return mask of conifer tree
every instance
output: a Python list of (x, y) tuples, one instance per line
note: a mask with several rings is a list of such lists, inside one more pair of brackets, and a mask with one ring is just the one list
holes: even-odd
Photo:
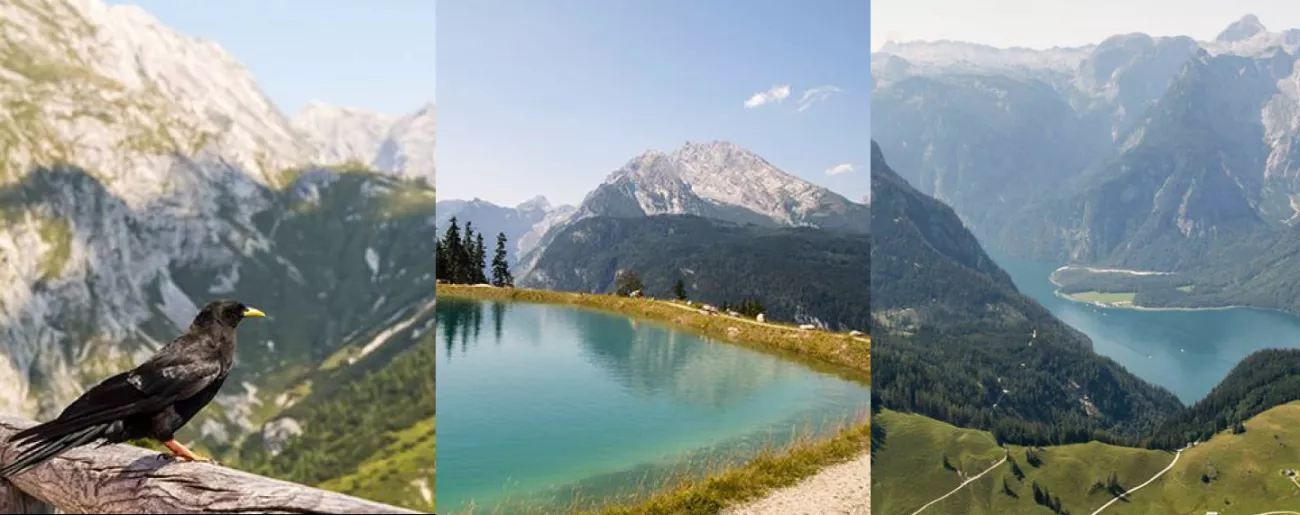
[(509, 270), (508, 257), (506, 248), (507, 238), (503, 232), (498, 234), (497, 239), (497, 244), (492, 263), (492, 285), (499, 287), (509, 287), (513, 286), (513, 278)]
[(616, 294), (622, 296), (627, 296), (638, 290), (643, 290), (644, 286), (638, 276), (633, 272), (629, 270), (622, 270), (617, 273), (615, 280)]
[(437, 266), (444, 271), (440, 274), (448, 283), (462, 283), (463, 276), (462, 269), (463, 263), (462, 259), (463, 251), (461, 234), (456, 217), (452, 217), (444, 236), (441, 247), (442, 254), (441, 259), (437, 262)]
[(473, 254), (473, 283), (478, 284), (488, 283), (488, 279), (486, 275), (486, 265), (485, 256), (486, 252), (484, 239), (482, 233), (478, 233), (476, 236)]

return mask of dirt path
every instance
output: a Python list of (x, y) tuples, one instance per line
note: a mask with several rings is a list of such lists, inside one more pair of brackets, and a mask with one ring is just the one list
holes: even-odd
[(1003, 458), (984, 471), (968, 479), (946, 494), (933, 500), (911, 514), (914, 515), (918, 514), (933, 505), (953, 495), (969, 484), (979, 479), (1006, 462), (1009, 457), (1009, 452)]
[(1144, 487), (1153, 482), (1173, 468), (1179, 459), (1183, 451), (1191, 446), (1185, 446), (1184, 448), (1178, 449), (1174, 458), (1169, 465), (1145, 482), (1133, 488), (1114, 498), (1093, 512), (1092, 515), (1097, 515), (1111, 505), (1128, 496), (1132, 493)]
[(870, 454), (866, 453), (849, 462), (825, 468), (817, 474), (789, 487), (778, 490), (759, 500), (724, 511), (724, 515), (816, 515), (827, 514), (850, 515), (870, 515)]

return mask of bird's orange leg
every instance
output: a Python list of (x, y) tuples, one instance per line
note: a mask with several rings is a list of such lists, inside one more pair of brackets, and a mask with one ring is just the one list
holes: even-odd
[(209, 458), (198, 456), (174, 439), (164, 442), (164, 445), (177, 457), (188, 461), (203, 462), (213, 462)]

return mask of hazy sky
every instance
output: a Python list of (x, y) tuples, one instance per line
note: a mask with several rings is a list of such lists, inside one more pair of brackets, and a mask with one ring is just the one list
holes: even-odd
[(1271, 32), (1300, 27), (1300, 2), (1293, 0), (989, 0), (974, 1), (953, 0), (872, 0), (873, 22), (871, 42), (873, 51), (889, 40), (902, 41), (948, 39), (986, 44), (1001, 47), (1016, 46), (1039, 48), (1097, 43), (1111, 35), (1136, 32), (1144, 32), (1155, 36), (1186, 35), (1202, 41), (1212, 39), (1231, 23), (1248, 14), (1255, 14)]
[(331, 104), (363, 108), (391, 114), (407, 114), (435, 98), (435, 2), (431, 0), (390, 0), (367, 2), (356, 0), (298, 0), (260, 1), (250, 0), (200, 1), (150, 0), (121, 1), (109, 0), (109, 4), (136, 4), (146, 9), (163, 23), (186, 34), (216, 41), (251, 71), (266, 94), (290, 117), (308, 101), (317, 100)]
[(581, 1), (577, 0), (445, 1), (439, 7), (439, 196), (444, 199), (477, 197), (509, 206), (543, 193), (555, 203), (577, 203), (607, 175), (647, 149), (675, 150), (686, 141), (728, 140), (756, 152), (781, 169), (860, 201), (869, 188), (869, 4), (863, 0), (831, 0), (805, 3), (786, 0), (725, 1), (669, 0)]

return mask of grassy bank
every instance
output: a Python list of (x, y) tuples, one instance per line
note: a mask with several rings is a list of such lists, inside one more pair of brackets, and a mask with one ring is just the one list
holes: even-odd
[(870, 423), (865, 415), (861, 420), (829, 440), (802, 440), (794, 442), (782, 449), (769, 449), (744, 465), (718, 471), (701, 480), (684, 479), (674, 484), (664, 485), (660, 492), (647, 500), (628, 505), (609, 507), (596, 511), (576, 511), (580, 513), (608, 515), (715, 514), (726, 508), (759, 498), (775, 490), (793, 485), (827, 467), (851, 460), (867, 452), (869, 445)]
[(777, 323), (759, 323), (753, 320), (730, 317), (722, 314), (712, 315), (700, 314), (697, 309), (672, 301), (641, 299), (609, 295), (512, 288), (500, 288), (439, 284), (437, 292), (439, 296), (451, 296), (482, 300), (519, 301), (568, 305), (601, 310), (670, 324), (712, 338), (748, 346), (791, 353), (850, 370), (855, 379), (870, 384), (870, 336), (854, 337), (847, 334), (818, 330), (804, 330), (792, 325)]
[[(1258, 513), (1300, 506), (1300, 488), (1282, 473), (1286, 469), (1300, 469), (1300, 404), (1292, 403), (1273, 408), (1245, 422), (1246, 433), (1234, 435), (1227, 431), (1184, 452), (1172, 469), (1152, 483), (1102, 513)], [(1032, 484), (1036, 483), (1060, 499), (1065, 512), (1089, 514), (1113, 498), (1105, 487), (1112, 473), (1123, 490), (1141, 485), (1172, 462), (1174, 452), (1122, 447), (1093, 442), (1035, 449), (1038, 465), (1028, 464), (1025, 447), (1007, 446), (1024, 478), (1017, 478), (1009, 461), (925, 511), (934, 514), (1012, 515), (1050, 513), (1033, 501)], [(965, 477), (979, 473), (1000, 459), (1004, 452), (987, 432), (955, 427), (923, 416), (885, 410), (876, 420), (885, 432), (885, 440), (876, 447), (874, 467), (891, 472), (873, 479), (873, 511), (878, 515), (906, 515), (957, 487)]]

